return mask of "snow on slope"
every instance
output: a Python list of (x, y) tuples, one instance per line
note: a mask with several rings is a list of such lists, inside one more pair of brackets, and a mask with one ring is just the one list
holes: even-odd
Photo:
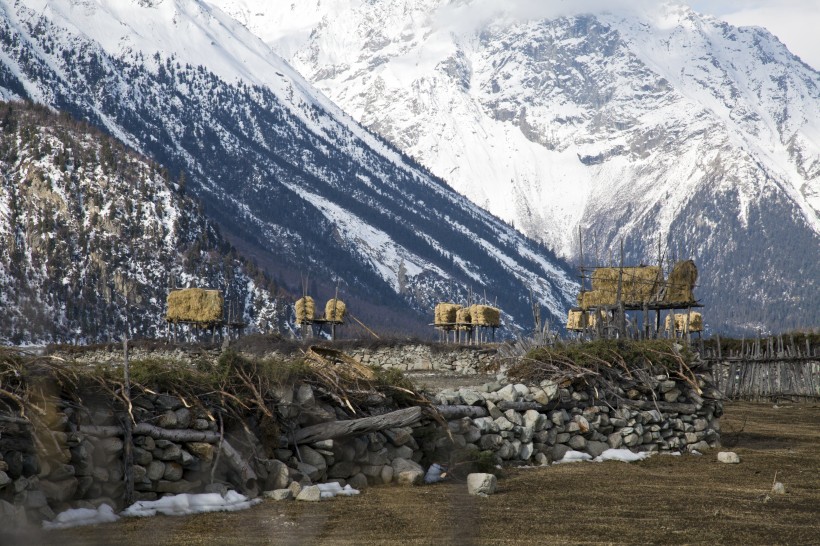
[[(672, 253), (692, 256), (704, 264), (712, 285), (701, 294), (705, 301), (722, 306), (733, 285), (753, 286), (742, 320), (779, 300), (785, 313), (795, 297), (804, 309), (816, 308), (817, 295), (796, 297), (806, 273), (815, 284), (820, 240), (820, 74), (791, 54), (776, 38), (761, 28), (737, 28), (673, 2), (628, 11), (584, 13), (583, 3), (560, 7), (513, 2), (499, 6), (479, 0), (452, 2), (445, 0), (364, 2), (323, 0), (304, 13), (304, 7), (280, 3), (273, 9), (260, 0), (208, 0), (247, 25), (347, 112), (421, 161), (464, 196), (568, 256), (577, 255), (577, 232), (580, 225), (589, 243), (607, 252), (624, 239), (629, 260), (656, 260), (658, 237)], [(746, 247), (764, 257), (753, 266), (730, 249)], [(794, 323), (810, 326), (818, 315), (810, 311)], [(766, 224), (788, 226), (773, 240)], [(772, 244), (784, 250), (777, 258), (768, 251)]]
[(100, 125), (135, 148), (161, 161), (173, 173), (186, 172), (190, 187), (233, 239), (242, 241), (267, 263), (285, 270), (314, 270), (321, 278), (341, 279), (377, 304), (395, 306), (403, 302), (426, 314), (438, 297), (465, 299), (472, 289), (488, 289), (521, 325), (529, 316), (530, 288), (555, 318), (563, 316), (576, 288), (567, 267), (549, 252), (458, 195), (383, 140), (364, 129), (298, 75), (243, 26), (216, 9), (196, 0), (11, 2), (1, 1), (4, 51), (0, 76), (7, 97), (16, 93), (71, 112)]

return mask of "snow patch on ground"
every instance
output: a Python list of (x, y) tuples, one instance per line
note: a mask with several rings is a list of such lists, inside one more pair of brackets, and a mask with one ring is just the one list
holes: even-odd
[(115, 514), (112, 507), (106, 504), (102, 504), (97, 509), (83, 508), (70, 509), (62, 512), (52, 521), (43, 521), (43, 529), (63, 529), (73, 527), (113, 522), (118, 520), (119, 516)]
[(596, 462), (602, 462), (611, 460), (625, 462), (633, 462), (643, 460), (649, 458), (652, 454), (649, 452), (645, 452), (635, 453), (627, 449), (607, 449), (599, 456), (592, 460)]
[(161, 498), (155, 501), (138, 501), (124, 510), (120, 515), (128, 517), (146, 517), (158, 514), (171, 515), (189, 515), (193, 514), (223, 511), (237, 511), (246, 509), (262, 501), (259, 499), (251, 499), (234, 491), (228, 491), (224, 497), (218, 493), (188, 494), (180, 494)]
[(318, 484), (318, 486), (321, 492), (321, 499), (328, 499), (337, 496), (349, 496), (358, 495), (360, 491), (351, 487), (350, 485), (345, 485), (343, 488), (338, 482), (328, 482), (330, 483)]

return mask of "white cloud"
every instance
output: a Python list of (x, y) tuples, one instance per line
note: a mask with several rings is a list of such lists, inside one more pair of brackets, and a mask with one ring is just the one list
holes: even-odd
[(780, 39), (790, 50), (813, 68), (820, 70), (820, 41), (817, 36), (820, 25), (820, 0), (760, 0), (751, 2), (747, 0), (715, 0), (711, 1), (694, 1), (690, 4), (697, 11), (717, 16), (735, 26), (762, 26)]
[[(718, 17), (735, 26), (762, 26), (780, 39), (790, 50), (816, 69), (820, 69), (820, 40), (816, 37), (820, 27), (820, 0), (689, 0), (688, 4), (696, 11)], [(467, 32), (481, 28), (490, 23), (504, 23), (526, 20), (549, 19), (564, 16), (605, 11), (647, 13), (670, 0), (509, 0), (502, 2), (495, 0), (462, 0), (444, 4), (437, 14), (438, 27), (448, 32)]]

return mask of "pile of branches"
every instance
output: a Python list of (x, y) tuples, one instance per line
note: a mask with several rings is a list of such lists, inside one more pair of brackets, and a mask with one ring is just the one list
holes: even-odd
[(617, 393), (634, 388), (645, 395), (658, 384), (657, 377), (663, 376), (686, 383), (698, 394), (703, 394), (698, 380), (699, 365), (688, 350), (671, 340), (597, 340), (592, 342), (541, 347), (530, 351), (527, 355), (511, 361), (507, 374), (511, 379), (525, 383), (534, 384), (547, 380), (562, 386), (572, 385), (578, 388), (588, 388), (598, 392)]

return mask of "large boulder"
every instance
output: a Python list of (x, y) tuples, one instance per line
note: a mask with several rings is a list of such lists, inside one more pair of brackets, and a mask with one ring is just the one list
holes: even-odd
[(468, 475), (467, 479), (468, 493), (471, 495), (483, 496), (485, 497), (495, 492), (497, 488), (497, 479), (493, 474), (479, 473), (473, 473)]

